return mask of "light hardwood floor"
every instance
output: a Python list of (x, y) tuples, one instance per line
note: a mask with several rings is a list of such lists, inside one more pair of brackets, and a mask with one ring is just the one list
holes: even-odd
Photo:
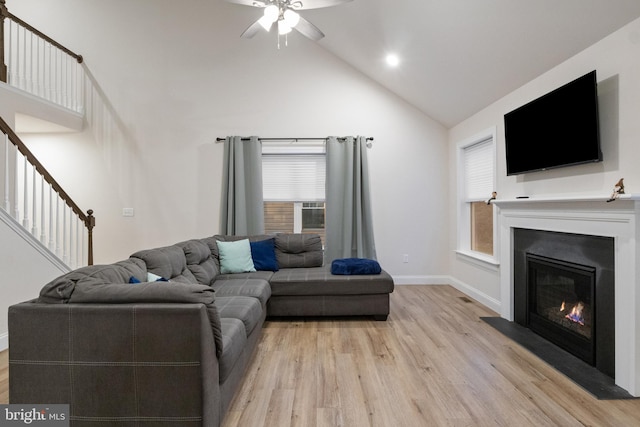
[[(599, 401), (551, 367), (483, 322), (479, 317), (497, 315), (449, 286), (398, 286), (391, 297), (391, 315), (386, 323), (363, 319), (347, 320), (267, 321), (253, 361), (225, 419), (223, 427), (298, 426), (303, 427), (368, 426), (393, 427), (443, 426), (640, 426), (640, 399)], [(0, 403), (7, 403), (7, 355), (0, 352)]]

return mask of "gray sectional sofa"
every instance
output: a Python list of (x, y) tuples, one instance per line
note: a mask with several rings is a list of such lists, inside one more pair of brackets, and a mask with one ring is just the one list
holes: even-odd
[[(117, 425), (122, 426), (219, 426), (241, 381), (259, 340), (266, 317), (311, 316), (370, 316), (384, 321), (389, 313), (389, 295), (394, 289), (393, 279), (385, 272), (369, 275), (332, 275), (329, 266), (323, 265), (322, 245), (318, 235), (281, 234), (274, 236), (217, 236), (186, 241), (170, 246), (136, 252), (127, 259), (113, 264), (82, 267), (45, 284), (39, 298), (9, 307), (9, 403), (69, 403), (71, 424), (75, 426)], [(245, 238), (257, 244), (272, 240), (278, 270), (224, 273), (226, 259), (218, 247), (230, 242), (246, 243)]]

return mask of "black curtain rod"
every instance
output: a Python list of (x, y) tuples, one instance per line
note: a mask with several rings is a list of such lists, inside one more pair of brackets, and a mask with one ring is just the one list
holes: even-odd
[[(300, 141), (321, 140), (325, 140), (328, 138), (324, 137), (325, 138), (258, 138), (259, 141), (292, 141), (296, 142)], [(215, 139), (218, 142), (223, 142), (226, 138), (219, 137)], [(373, 137), (369, 137), (365, 140), (369, 141), (373, 141), (374, 139)], [(246, 141), (250, 140), (250, 138), (241, 138), (242, 141)], [(340, 137), (339, 139), (345, 139), (345, 137)]]

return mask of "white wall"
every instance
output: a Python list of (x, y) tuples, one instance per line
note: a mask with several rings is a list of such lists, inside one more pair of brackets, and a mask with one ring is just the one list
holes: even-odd
[(44, 284), (69, 270), (51, 255), (46, 254), (46, 249), (42, 248), (27, 235), (18, 233), (19, 225), (11, 216), (0, 210), (0, 270), (2, 274), (0, 281), (0, 337), (0, 352), (8, 348), (8, 307), (14, 304), (35, 298)]
[[(219, 2), (192, 0), (179, 6), (167, 0), (88, 2), (81, 0), (62, 0), (53, 4), (36, 0), (8, 0), (8, 10), (84, 55), (86, 66), (99, 89), (105, 110), (114, 114), (111, 126), (117, 128), (125, 143), (104, 167), (108, 179), (97, 178), (90, 195), (77, 180), (93, 174), (97, 163), (81, 147), (80, 138), (65, 142), (60, 138), (46, 142), (39, 137), (28, 138), (28, 145), (39, 152), (52, 143), (70, 159), (78, 159), (73, 171), (60, 165), (69, 165), (58, 156), (44, 160), (81, 194), (82, 205), (96, 209), (96, 263), (113, 262), (136, 250), (214, 234), (218, 231), (222, 146), (214, 138), (234, 134), (273, 137), (321, 137), (329, 135), (366, 135), (376, 138), (371, 152), (374, 218), (378, 257), (385, 268), (402, 282), (425, 281), (447, 275), (447, 241), (447, 136), (446, 129), (323, 49), (298, 35), (289, 36), (288, 47), (277, 50), (275, 34), (262, 34), (249, 41), (237, 36), (248, 23), (246, 13), (237, 13), (238, 6)], [(123, 207), (135, 207), (135, 217), (125, 220), (117, 215)], [(236, 32), (220, 34), (215, 28), (230, 21)], [(123, 205), (104, 207), (97, 198), (102, 195)], [(103, 153), (114, 151), (102, 147), (103, 136), (94, 137)], [(409, 263), (402, 263), (402, 254), (409, 254)], [(117, 161), (127, 166), (116, 168)]]
[(36, 157), (83, 211), (92, 209), (97, 217), (93, 232), (94, 246), (94, 264), (102, 263), (106, 260), (116, 261), (127, 258), (130, 253), (121, 252), (120, 243), (125, 239), (131, 247), (139, 244), (137, 231), (131, 218), (122, 216), (122, 207), (131, 203), (119, 193), (105, 159), (105, 155), (93, 139), (90, 128), (80, 132), (58, 133), (20, 133), (19, 137)]
[[(628, 193), (640, 193), (640, 169), (637, 164), (640, 154), (640, 121), (637, 116), (640, 111), (640, 19), (628, 25), (498, 101), (451, 129), (449, 135), (450, 191), (455, 194), (458, 175), (455, 162), (456, 143), (492, 126), (497, 126), (497, 186), (498, 198), (514, 198), (519, 195), (528, 195), (532, 197), (597, 195), (603, 197), (603, 202), (610, 195), (614, 185), (622, 176)], [(503, 115), (508, 112), (594, 69), (597, 70), (602, 149), (604, 161), (600, 163), (576, 166), (515, 176), (507, 177), (505, 164)], [(451, 270), (458, 283), (485, 299), (500, 304), (499, 271), (478, 266), (450, 251)], [(453, 221), (450, 225), (449, 244), (453, 250), (456, 246), (456, 225)], [(455, 197), (449, 203), (451, 213), (455, 212)]]

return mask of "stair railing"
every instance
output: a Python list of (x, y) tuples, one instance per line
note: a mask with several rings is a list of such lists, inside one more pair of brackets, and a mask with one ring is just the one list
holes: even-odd
[(0, 116), (0, 136), (4, 141), (3, 153), (0, 153), (2, 175), (0, 181), (3, 185), (3, 208), (9, 214), (46, 247), (71, 268), (93, 264), (93, 231), (95, 220), (92, 209), (85, 214), (53, 178), (4, 120)]
[(84, 73), (81, 65), (83, 58), (9, 12), (6, 7), (5, 0), (0, 0), (0, 81), (66, 108), (79, 113), (83, 113), (83, 103)]

